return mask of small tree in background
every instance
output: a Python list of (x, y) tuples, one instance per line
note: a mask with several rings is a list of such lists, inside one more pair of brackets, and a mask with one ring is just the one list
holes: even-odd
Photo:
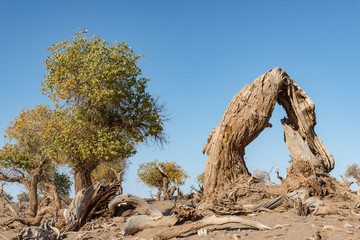
[[(149, 187), (158, 189), (157, 198), (159, 201), (161, 193), (163, 193), (163, 198), (166, 199), (172, 196), (172, 195), (176, 189), (179, 189), (179, 186), (183, 185), (188, 177), (187, 173), (183, 170), (181, 166), (180, 166), (174, 162), (158, 162), (158, 159), (153, 161), (140, 164), (137, 172), (138, 180), (144, 183)], [(174, 184), (173, 188), (168, 189), (170, 184)]]

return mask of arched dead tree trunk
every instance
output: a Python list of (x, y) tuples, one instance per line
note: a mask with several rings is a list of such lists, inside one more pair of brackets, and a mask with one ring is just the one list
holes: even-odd
[(334, 166), (334, 161), (329, 151), (315, 134), (314, 127), (316, 123), (314, 105), (310, 99), (301, 88), (294, 83), (286, 72), (280, 68), (276, 68), (271, 70), (259, 77), (253, 82), (244, 87), (231, 101), (220, 123), (210, 134), (206, 144), (203, 149), (203, 153), (207, 153), (208, 157), (205, 169), (205, 174), (204, 195), (205, 199), (210, 199), (215, 198), (217, 194), (222, 193), (226, 187), (240, 180), (246, 180), (250, 175), (244, 160), (245, 147), (249, 144), (267, 127), (271, 127), (269, 121), (277, 101), (285, 108), (288, 118), (282, 120), (284, 128), (286, 143), (293, 159), (298, 159), (300, 155), (303, 159), (311, 162), (313, 166), (321, 171), (328, 172), (332, 170)]

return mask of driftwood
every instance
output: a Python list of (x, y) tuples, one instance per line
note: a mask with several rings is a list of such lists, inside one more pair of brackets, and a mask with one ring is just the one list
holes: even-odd
[(251, 227), (262, 230), (268, 229), (272, 229), (271, 228), (265, 225), (255, 221), (247, 219), (237, 216), (226, 216), (218, 217), (214, 215), (203, 219), (193, 223), (176, 226), (161, 232), (153, 237), (154, 240), (163, 240), (170, 239), (185, 233), (196, 231), (204, 227), (212, 225), (221, 225), (229, 223), (239, 223), (243, 225)]
[(314, 128), (316, 121), (313, 103), (303, 90), (290, 79), (289, 75), (279, 67), (271, 70), (243, 88), (231, 101), (220, 123), (209, 135), (209, 137), (203, 149), (203, 153), (207, 153), (208, 157), (205, 170), (205, 178), (204, 191), (205, 199), (209, 201), (214, 198), (231, 184), (243, 179), (243, 176), (251, 176), (244, 161), (245, 147), (250, 143), (267, 127), (271, 127), (269, 120), (276, 103), (277, 102), (284, 107), (288, 117), (282, 120), (285, 133), (285, 141), (288, 148), (293, 159), (302, 159), (311, 163), (316, 170), (322, 172), (330, 172), (334, 166), (334, 159), (329, 151), (315, 133)]
[(28, 226), (35, 225), (39, 224), (43, 218), (46, 214), (50, 214), (54, 216), (63, 216), (64, 212), (64, 209), (59, 210), (53, 207), (44, 207), (38, 211), (36, 217), (24, 218), (15, 217), (11, 218), (4, 223), (5, 225), (9, 225), (15, 222), (19, 222), (23, 224)]
[(350, 188), (350, 187), (354, 182), (355, 181), (351, 181), (351, 182), (347, 180), (344, 176), (340, 174), (340, 176), (344, 182), (345, 185)]
[(124, 235), (131, 235), (137, 233), (137, 232), (148, 228), (163, 227), (170, 227), (174, 225), (178, 222), (178, 217), (174, 214), (170, 216), (165, 216), (157, 217), (144, 215), (134, 216), (128, 219), (124, 227)]
[(60, 235), (60, 231), (56, 228), (50, 225), (48, 225), (45, 221), (44, 226), (38, 227), (28, 227), (23, 229), (16, 237), (16, 239), (28, 239), (47, 240), (52, 240), (59, 239), (61, 234)]
[(110, 201), (114, 198), (117, 192), (121, 186), (119, 183), (115, 183), (105, 186), (99, 182), (94, 184), (87, 189), (80, 190), (64, 213), (65, 220), (67, 224), (66, 231), (76, 230), (95, 215), (99, 215), (103, 213), (107, 210), (107, 206)]
[(143, 209), (148, 215), (156, 217), (163, 216), (163, 214), (157, 209), (151, 206), (143, 199), (137, 196), (130, 194), (122, 194), (112, 199), (108, 206), (112, 216), (115, 213), (115, 209), (117, 205), (122, 204), (129, 203), (137, 207), (138, 208)]

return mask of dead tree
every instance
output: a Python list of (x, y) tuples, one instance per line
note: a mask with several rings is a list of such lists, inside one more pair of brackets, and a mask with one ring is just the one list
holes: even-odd
[(245, 181), (251, 176), (244, 161), (245, 147), (253, 141), (266, 127), (271, 127), (269, 120), (277, 102), (284, 107), (288, 117), (282, 120), (285, 136), (285, 141), (292, 158), (309, 161), (314, 168), (322, 172), (330, 172), (334, 166), (334, 159), (329, 151), (315, 133), (314, 128), (316, 121), (313, 103), (303, 90), (293, 81), (285, 71), (279, 68), (276, 68), (271, 70), (259, 77), (253, 82), (247, 85), (237, 94), (233, 98), (224, 114), (220, 123), (209, 135), (209, 137), (203, 149), (203, 153), (207, 152), (208, 158), (206, 163), (205, 172), (204, 197), (208, 200), (213, 198), (231, 185), (239, 181)]

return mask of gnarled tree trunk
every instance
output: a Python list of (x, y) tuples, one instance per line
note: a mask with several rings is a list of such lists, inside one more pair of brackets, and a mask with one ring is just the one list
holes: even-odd
[(334, 166), (334, 161), (330, 152), (316, 135), (314, 129), (316, 122), (315, 118), (314, 105), (310, 99), (301, 88), (294, 83), (286, 72), (279, 68), (276, 68), (271, 70), (243, 88), (231, 101), (220, 123), (210, 134), (207, 143), (202, 150), (208, 154), (205, 170), (204, 197), (208, 199), (214, 198), (219, 193), (223, 192), (226, 187), (242, 179), (243, 180), (250, 176), (244, 160), (245, 148), (250, 143), (267, 127), (271, 127), (269, 121), (277, 101), (284, 107), (289, 117), (282, 120), (284, 128), (286, 143), (293, 158), (297, 159), (301, 156), (302, 160), (310, 161), (312, 165), (320, 171), (327, 172), (331, 171)]
[(75, 169), (74, 172), (74, 182), (75, 194), (79, 192), (80, 190), (85, 189), (86, 189), (92, 185), (91, 178), (91, 173), (93, 169), (82, 168), (80, 169)]
[(30, 205), (29, 213), (30, 217), (34, 217), (37, 215), (38, 205), (37, 188), (37, 181), (33, 179), (27, 184), (27, 186)]

